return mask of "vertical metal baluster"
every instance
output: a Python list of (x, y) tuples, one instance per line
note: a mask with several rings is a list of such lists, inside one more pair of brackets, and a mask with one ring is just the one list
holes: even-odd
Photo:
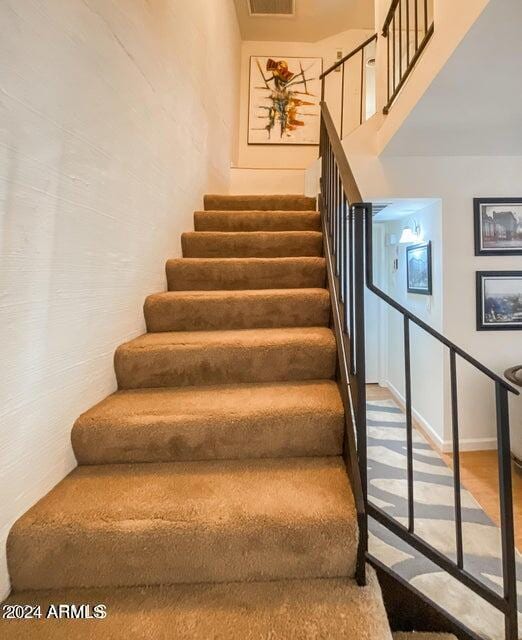
[(399, 14), (399, 82), (402, 78), (402, 44), (403, 40), (402, 33), (402, 0), (399, 0), (398, 8)]
[(354, 325), (354, 247), (355, 243), (354, 234), (354, 218), (353, 207), (349, 204), (349, 224), (350, 234), (349, 238), (350, 242), (349, 247), (349, 263), (350, 267), (349, 288), (349, 308), (348, 312), (349, 332), (350, 339), (349, 343), (350, 365), (350, 373), (355, 376), (355, 366), (354, 343), (355, 338)]
[(363, 121), (363, 100), (364, 94), (363, 96), (364, 88), (364, 47), (361, 51), (361, 79), (360, 77), (361, 82), (360, 91), (361, 89), (360, 102), (360, 125), (362, 125)]
[(342, 264), (341, 260), (342, 238), (342, 187), (341, 176), (338, 170), (338, 196), (337, 219), (338, 222), (337, 227), (337, 257), (336, 261), (337, 273), (338, 277), (341, 277), (341, 272)]
[(333, 154), (332, 150), (331, 143), (329, 143), (329, 165), (328, 178), (329, 200), (330, 205), (329, 210), (329, 231), (330, 239), (332, 236), (332, 228), (333, 206), (332, 178), (333, 164)]
[(327, 201), (326, 180), (326, 159), (327, 139), (327, 135), (324, 120), (321, 114), (322, 149), (321, 185), (321, 190), (323, 205), (323, 215), (326, 216), (324, 220), (327, 220), (327, 209), (328, 205)]
[(337, 240), (338, 210), (338, 181), (337, 164), (334, 156), (334, 167), (332, 179), (333, 181), (333, 194), (334, 192), (333, 203), (334, 207), (333, 214), (333, 233), (332, 250), (334, 257), (334, 267), (335, 275), (338, 275), (337, 268)]
[(426, 36), (428, 29), (428, 0), (424, 0), (424, 26), (425, 30), (424, 32), (424, 36)]
[(331, 147), (332, 153), (332, 172), (330, 176), (331, 185), (332, 193), (332, 234), (331, 232), (332, 238), (332, 250), (335, 254), (335, 245), (334, 241), (335, 233), (335, 176), (335, 158), (333, 150), (333, 147)]
[(410, 65), (410, 0), (406, 0), (406, 62), (407, 60), (406, 66), (409, 67)]
[(392, 88), (393, 86), (393, 92), (395, 92), (396, 86), (396, 40), (395, 19), (395, 15), (394, 15), (392, 23), (393, 27), (392, 30), (393, 38), (392, 42), (393, 46), (393, 83)]
[(365, 315), (364, 306), (365, 284), (364, 245), (364, 230), (366, 210), (364, 205), (354, 205), (354, 271), (355, 293), (354, 299), (355, 317), (355, 363), (357, 388), (356, 401), (357, 441), (362, 488), (365, 504), (367, 501), (367, 444), (366, 421), (366, 385), (365, 362)]
[(417, 52), (419, 44), (418, 39), (418, 4), (419, 0), (415, 0), (415, 8), (414, 6), (415, 12), (415, 53)]
[(325, 221), (327, 226), (328, 220), (329, 199), (328, 188), (328, 149), (329, 141), (327, 135), (326, 128), (325, 124), (325, 133), (324, 156), (324, 166), (325, 168), (323, 176), (323, 188), (325, 196)]
[(457, 563), (462, 570), (464, 564), (463, 548), (462, 525), (461, 491), (460, 476), (459, 425), (458, 414), (458, 395), (456, 364), (456, 355), (454, 350), (450, 348), (450, 367), (452, 423), (453, 457), (454, 490), (455, 498), (455, 515), (456, 537)]
[(407, 446), (407, 476), (408, 498), (408, 529), (410, 533), (414, 533), (414, 497), (413, 474), (413, 446), (411, 390), (410, 342), (409, 319), (404, 315), (404, 351), (405, 373), (405, 387)]
[(319, 147), (320, 170), (319, 185), (319, 191), (321, 198), (321, 202), (324, 206), (324, 196), (322, 186), (323, 182), (324, 170), (324, 157), (323, 153), (324, 141), (323, 128), (322, 113), (320, 116), (320, 124)]
[(507, 390), (497, 381), (495, 387), (497, 423), (498, 457), (502, 549), (503, 584), (504, 597), (507, 603), (507, 609), (505, 613), (505, 632), (506, 640), (518, 640), (516, 564), (514, 534), (512, 480), (508, 399)]
[(330, 173), (330, 184), (331, 200), (330, 223), (330, 236), (333, 241), (334, 228), (335, 220), (335, 202), (334, 179), (335, 163), (335, 159), (332, 146), (330, 144), (330, 156), (331, 160)]
[(326, 222), (328, 226), (328, 211), (330, 207), (330, 200), (328, 192), (328, 148), (329, 144), (328, 137), (326, 131), (326, 124), (325, 127), (324, 156), (324, 190), (326, 202), (326, 210), (325, 208), (326, 216)]
[[(343, 189), (342, 188), (341, 215), (341, 270), (340, 293), (341, 302), (346, 306), (346, 280), (347, 274), (346, 267), (347, 269), (346, 252), (347, 246), (346, 235), (346, 197)], [(344, 314), (343, 322), (346, 330), (345, 317), (346, 314)]]
[(390, 45), (389, 30), (388, 28), (387, 39), (387, 103), (389, 104), (391, 94), (390, 87), (391, 76), (390, 69)]
[(342, 66), (341, 92), (341, 107), (340, 130), (340, 137), (342, 141), (343, 135), (344, 112), (344, 94), (345, 88), (344, 90), (345, 84), (345, 63), (343, 63)]

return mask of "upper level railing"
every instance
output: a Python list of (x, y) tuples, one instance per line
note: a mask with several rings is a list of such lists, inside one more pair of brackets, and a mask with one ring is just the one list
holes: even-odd
[[(377, 34), (374, 34), (351, 52), (332, 65), (320, 75), (322, 83), (321, 99), (331, 105), (337, 103), (335, 107), (337, 126), (341, 140), (344, 135), (363, 123), (376, 112), (376, 93), (375, 62)], [(340, 79), (336, 74), (340, 73)]]
[[(319, 203), (323, 226), (328, 278), (332, 301), (333, 317), (339, 357), (339, 379), (346, 415), (346, 459), (361, 525), (357, 573), (360, 584), (364, 582), (364, 558), (376, 562), (368, 551), (367, 521), (370, 516), (425, 557), (504, 614), (506, 640), (518, 640), (517, 597), (508, 398), (508, 392), (520, 395), (516, 389), (487, 367), (378, 288), (373, 279), (372, 205), (363, 202), (327, 105), (322, 100), (320, 137), (321, 187)], [(368, 499), (367, 484), (367, 449), (365, 351), (365, 318), (364, 301), (366, 288), (402, 315), (403, 329), (406, 422), (407, 525), (403, 524)], [(416, 506), (414, 498), (414, 462), (410, 351), (410, 328), (413, 323), (448, 349), (451, 398), (451, 411), (456, 553), (455, 557), (444, 554), (429, 543), (416, 529)], [(491, 381), (495, 390), (496, 423), (499, 478), (501, 551), (503, 585), (501, 594), (473, 575), (466, 564), (463, 534), (460, 471), (459, 414), (457, 372), (457, 358), (463, 359)]]
[(401, 90), (423, 52), (434, 32), (433, 7), (433, 0), (393, 0), (383, 26), (382, 34), (387, 40), (387, 103), (383, 110), (386, 115), (394, 101)]

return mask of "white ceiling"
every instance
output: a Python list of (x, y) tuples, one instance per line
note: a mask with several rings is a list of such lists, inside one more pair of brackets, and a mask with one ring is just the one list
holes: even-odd
[(295, 16), (273, 17), (257, 16), (250, 16), (248, 9), (248, 0), (234, 0), (241, 32), (243, 40), (285, 41), (298, 42), (314, 42), (349, 29), (374, 29), (374, 0), (295, 0)]
[(522, 21), (522, 0), (496, 0), (488, 5), (401, 127), (385, 150), (384, 155), (445, 155), (449, 156), (484, 155), (522, 155), (522, 84), (519, 80), (522, 56), (522, 38), (520, 33)]

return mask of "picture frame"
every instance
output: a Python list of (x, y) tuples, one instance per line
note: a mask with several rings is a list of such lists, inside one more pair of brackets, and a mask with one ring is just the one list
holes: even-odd
[(407, 246), (406, 250), (407, 292), (423, 295), (432, 295), (432, 250), (431, 241), (411, 245)]
[[(247, 139), (247, 145), (292, 146), (318, 146), (320, 130), (320, 108), (321, 86), (320, 76), (323, 69), (323, 59), (318, 57), (275, 56), (250, 56), (249, 65), (249, 85)], [(271, 98), (277, 93), (277, 101)]]
[(511, 197), (509, 198), (474, 198), (474, 222), (475, 256), (522, 255), (522, 197)]
[(478, 331), (493, 330), (522, 330), (522, 271), (477, 271), (476, 276), (476, 314)]

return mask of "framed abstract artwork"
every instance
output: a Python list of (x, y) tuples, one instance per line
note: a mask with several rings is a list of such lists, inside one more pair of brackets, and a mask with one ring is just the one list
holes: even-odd
[(477, 330), (522, 330), (522, 271), (478, 271), (476, 277)]
[(320, 107), (322, 58), (279, 57), (251, 56), (250, 63), (248, 129), (248, 144), (267, 145), (318, 145), (320, 128)]
[(474, 207), (475, 255), (522, 255), (522, 198), (474, 198)]
[(431, 247), (431, 241), (424, 243), (411, 245), (406, 248), (407, 280), (407, 292), (425, 295), (432, 295), (432, 280)]

